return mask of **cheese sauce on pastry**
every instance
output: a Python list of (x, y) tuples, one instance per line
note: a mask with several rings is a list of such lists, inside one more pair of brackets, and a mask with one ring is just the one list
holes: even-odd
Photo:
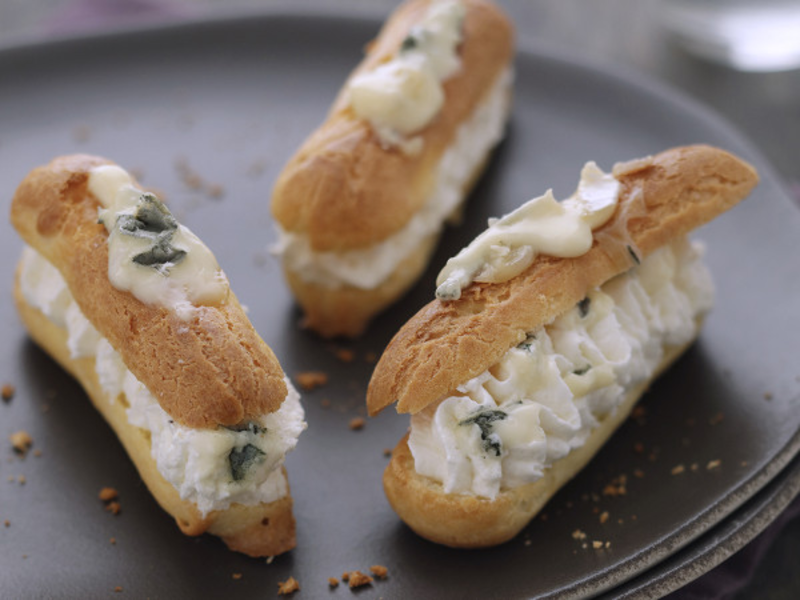
[(546, 468), (584, 443), (593, 428), (616, 410), (628, 390), (650, 378), (660, 362), (666, 346), (686, 344), (696, 335), (697, 319), (712, 307), (713, 288), (709, 272), (701, 261), (702, 247), (682, 238), (652, 253), (639, 265), (594, 290), (574, 308), (528, 336), (524, 343), (508, 351), (497, 364), (457, 388), (457, 393), (412, 416), (409, 444), (417, 472), (441, 483), (446, 493), (464, 493), (493, 498), (501, 491), (538, 480)]
[(155, 304), (170, 309), (183, 318), (190, 318), (193, 305), (218, 305), (226, 300), (229, 290), (229, 285), (212, 252), (189, 229), (178, 223), (163, 203), (154, 195), (136, 188), (130, 175), (123, 169), (115, 165), (102, 165), (91, 169), (87, 188), (105, 207), (99, 210), (99, 218), (109, 232), (109, 281), (118, 289), (131, 292), (136, 298), (147, 304)]
[(356, 116), (369, 122), (385, 146), (398, 145), (407, 152), (414, 153), (421, 149), (421, 139), (405, 140), (406, 136), (424, 128), (433, 120), (443, 106), (445, 98), (442, 82), (459, 70), (460, 64), (457, 48), (462, 39), (461, 28), (466, 10), (459, 1), (445, 0), (433, 4), (404, 40), (395, 57), (372, 70), (353, 78), (348, 87), (350, 105)]
[(620, 186), (616, 178), (601, 171), (593, 161), (583, 167), (579, 184), (575, 193), (565, 201), (558, 203), (550, 189), (542, 196), (532, 199), (502, 218), (489, 220), (489, 228), (447, 262), (438, 276), (436, 295), (439, 300), (455, 300), (460, 298), (461, 291), (473, 282), (499, 283), (512, 279), (530, 266), (538, 254), (567, 258), (580, 256), (591, 248), (593, 240), (592, 231), (600, 227), (610, 219), (616, 209)]
[(120, 356), (83, 315), (58, 270), (32, 248), (26, 246), (21, 259), (20, 284), (22, 293), (28, 303), (39, 310), (56, 325), (67, 329), (69, 350), (72, 358), (93, 358), (98, 379), (110, 402), (124, 402), (127, 407), (126, 414), (131, 425), (142, 428), (150, 434), (151, 454), (161, 475), (176, 488), (181, 498), (194, 503), (203, 516), (214, 510), (225, 510), (233, 503), (248, 505), (273, 502), (287, 495), (288, 487), (281, 468), (286, 454), (295, 447), (299, 436), (306, 426), (298, 392), (285, 377), (288, 394), (279, 409), (234, 428), (220, 426), (212, 429), (195, 429), (178, 424), (163, 410), (154, 396), (126, 367)]

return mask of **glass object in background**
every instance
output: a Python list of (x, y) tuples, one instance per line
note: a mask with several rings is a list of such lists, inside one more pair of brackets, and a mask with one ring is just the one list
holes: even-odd
[(800, 0), (661, 0), (660, 10), (664, 25), (688, 51), (705, 58), (743, 71), (781, 71), (800, 67)]

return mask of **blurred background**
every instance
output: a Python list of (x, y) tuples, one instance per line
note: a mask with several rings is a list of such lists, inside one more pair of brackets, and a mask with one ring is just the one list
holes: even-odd
[[(501, 2), (516, 23), (520, 47), (540, 43), (592, 62), (610, 65), (624, 71), (640, 71), (669, 83), (721, 112), (760, 147), (783, 177), (796, 199), (800, 194), (800, 176), (796, 173), (800, 146), (800, 70), (786, 68), (800, 63), (800, 0), (524, 0), (506, 0)], [(0, 5), (0, 46), (120, 26), (253, 12), (281, 10), (354, 14), (381, 18), (398, 3), (393, 0), (1, 0)], [(728, 31), (767, 59), (743, 59), (724, 45)], [(750, 12), (740, 14), (730, 27), (713, 29), (730, 10), (741, 12), (742, 6), (767, 11), (766, 25)], [(738, 68), (768, 69), (748, 72), (725, 66), (706, 57), (743, 63)], [(777, 33), (763, 27), (777, 26)]]

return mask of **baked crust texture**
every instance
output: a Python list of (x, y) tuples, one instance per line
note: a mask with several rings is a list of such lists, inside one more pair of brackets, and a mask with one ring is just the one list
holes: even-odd
[(408, 434), (404, 437), (393, 451), (391, 460), (384, 473), (383, 483), (386, 495), (395, 512), (419, 535), (434, 542), (453, 547), (472, 548), (493, 546), (509, 540), (518, 534), (560, 488), (583, 468), (627, 417), (638, 400), (654, 379), (678, 358), (691, 344), (665, 348), (664, 357), (652, 378), (630, 389), (619, 407), (593, 430), (583, 445), (574, 449), (545, 470), (541, 478), (529, 484), (501, 491), (494, 500), (470, 494), (447, 494), (439, 482), (419, 474), (415, 469), (414, 459), (408, 446)]
[(49, 354), (82, 385), (94, 405), (115, 432), (151, 493), (161, 507), (172, 516), (184, 534), (194, 536), (207, 532), (222, 538), (230, 549), (253, 556), (273, 556), (295, 548), (295, 522), (292, 510), (291, 494), (272, 502), (255, 505), (232, 504), (227, 510), (210, 512), (204, 518), (194, 504), (181, 499), (176, 488), (161, 475), (151, 454), (150, 433), (130, 424), (126, 413), (127, 403), (124, 393), (111, 400), (101, 386), (95, 368), (95, 358), (72, 359), (68, 350), (66, 329), (57, 326), (38, 310), (27, 304), (20, 289), (18, 272), (13, 294), (19, 314), (33, 340)]
[(644, 161), (632, 161), (626, 172), (619, 176), (621, 186), (619, 206), (609, 222), (595, 232), (593, 247), (582, 256), (570, 259), (540, 255), (526, 271), (511, 280), (497, 284), (474, 283), (464, 290), (459, 300), (444, 302), (435, 300), (424, 307), (403, 326), (388, 345), (374, 371), (367, 393), (367, 408), (372, 416), (396, 401), (398, 412), (413, 414), (444, 398), (459, 385), (483, 372), (498, 361), (508, 349), (522, 342), (528, 333), (548, 323), (583, 299), (588, 291), (629, 269), (656, 249), (709, 221), (742, 200), (758, 182), (757, 173), (749, 164), (723, 150), (703, 145), (672, 148)]
[(58, 158), (47, 165), (33, 170), (21, 183), (11, 204), (11, 221), (24, 240), (60, 271), (82, 312), (121, 355), (127, 367), (151, 391), (165, 411), (180, 424), (195, 428), (208, 428), (223, 425), (231, 426), (279, 408), (287, 394), (282, 370), (276, 357), (254, 330), (234, 294), (230, 292), (224, 302), (216, 306), (199, 306), (189, 320), (183, 320), (165, 308), (142, 303), (131, 294), (117, 289), (108, 281), (108, 232), (97, 220), (99, 201), (87, 191), (89, 171), (97, 165), (112, 163), (102, 158), (85, 155), (71, 155)]
[[(461, 69), (444, 82), (445, 103), (434, 121), (417, 134), (424, 142), (422, 151), (412, 157), (397, 149), (385, 149), (369, 123), (357, 118), (349, 106), (346, 84), (341, 90), (324, 122), (305, 142), (284, 168), (273, 190), (272, 214), (286, 232), (308, 235), (313, 251), (340, 251), (365, 248), (382, 241), (404, 227), (425, 202), (433, 185), (439, 159), (451, 144), (460, 125), (471, 115), (490, 87), (510, 63), (513, 53), (513, 30), (509, 20), (495, 5), (485, 0), (462, 0), (467, 9), (463, 25), (463, 41), (460, 47)], [(400, 6), (387, 21), (376, 39), (368, 45), (365, 57), (348, 79), (374, 68), (394, 56), (413, 24), (419, 21), (431, 4), (431, 0), (414, 0)]]

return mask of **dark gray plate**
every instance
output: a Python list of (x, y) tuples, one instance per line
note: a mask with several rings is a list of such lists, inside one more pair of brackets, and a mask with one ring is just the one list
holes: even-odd
[[(257, 328), (291, 374), (311, 369), (329, 372), (330, 384), (304, 396), (309, 428), (287, 462), (298, 521), (298, 548), (271, 564), (230, 553), (216, 538), (185, 538), (151, 498), (116, 439), (76, 384), (26, 338), (10, 302), (11, 279), (21, 243), (6, 223), (0, 231), (0, 281), (4, 281), (0, 378), (17, 386), (16, 398), (0, 408), (0, 438), (22, 428), (31, 433), (42, 457), (15, 458), (6, 443), (0, 468), (0, 531), (0, 594), (4, 597), (99, 597), (120, 586), (132, 597), (190, 598), (231, 594), (272, 596), (277, 582), (293, 575), (302, 583), (301, 597), (347, 596), (347, 589), (327, 590), (327, 577), (381, 563), (390, 569), (390, 580), (375, 583), (365, 596), (391, 598), (519, 597), (598, 593), (638, 575), (713, 528), (773, 479), (798, 451), (800, 375), (797, 358), (800, 311), (800, 263), (797, 259), (800, 216), (759, 154), (721, 119), (656, 84), (567, 60), (540, 49), (519, 56), (517, 98), (509, 134), (472, 197), (464, 226), (448, 231), (427, 275), (401, 304), (376, 321), (367, 338), (351, 345), (357, 360), (346, 364), (334, 357), (334, 346), (298, 329), (299, 315), (266, 248), (274, 238), (268, 208), (271, 184), (286, 159), (325, 114), (327, 106), (378, 24), (366, 20), (272, 16), (177, 26), (0, 51), (0, 182), (5, 212), (17, 184), (29, 169), (59, 154), (79, 151), (103, 154), (143, 174), (143, 183), (162, 190), (177, 214), (213, 249)], [(384, 499), (380, 482), (385, 448), (393, 446), (406, 429), (407, 419), (387, 412), (356, 433), (347, 424), (360, 413), (371, 366), (363, 356), (380, 352), (394, 331), (432, 295), (434, 276), (444, 260), (481, 230), (487, 216), (498, 215), (552, 185), (561, 197), (573, 190), (582, 162), (593, 158), (609, 169), (613, 162), (692, 142), (714, 143), (743, 155), (759, 166), (764, 180), (749, 200), (702, 231), (718, 286), (718, 303), (698, 343), (644, 398), (645, 417), (627, 422), (597, 457), (516, 540), (492, 550), (464, 552), (441, 548), (418, 538), (399, 522)], [(104, 511), (96, 495), (103, 485), (119, 489), (123, 511), (117, 518)], [(223, 184), (224, 197), (217, 199), (187, 186), (186, 164), (208, 184)], [(607, 483), (627, 474), (627, 495), (602, 495)], [(595, 551), (570, 535), (578, 529), (611, 547)], [(23, 474), (27, 483), (6, 481)]]

